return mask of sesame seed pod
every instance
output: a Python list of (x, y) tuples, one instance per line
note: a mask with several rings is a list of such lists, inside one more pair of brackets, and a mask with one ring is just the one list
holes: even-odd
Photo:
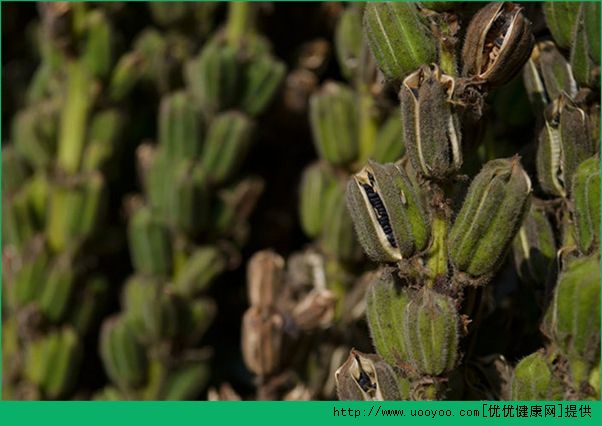
[(462, 151), (459, 119), (450, 100), (455, 86), (455, 79), (442, 73), (436, 64), (430, 67), (425, 65), (404, 79), (399, 94), (404, 135), (404, 142), (413, 166), (419, 172), (427, 177), (442, 178), (458, 171), (462, 163)]
[(461, 209), (454, 222), (449, 234), (449, 251), (450, 259), (456, 271), (467, 278), (487, 277), (496, 271), (520, 227), (529, 205), (532, 188), (530, 180), (520, 164), (518, 157), (494, 160), (485, 164), (471, 184)]
[(425, 19), (421, 16), (415, 3), (395, 2), (385, 3), (368, 3), (365, 8), (363, 21), (365, 33), (370, 48), (379, 68), (390, 79), (401, 80), (408, 74), (423, 64), (437, 62), (437, 46), (435, 38), (432, 34)]
[(408, 399), (409, 387), (409, 382), (405, 379), (400, 377), (391, 366), (381, 359), (378, 355), (366, 354), (360, 352), (352, 349), (346, 361), (335, 373), (335, 378), (337, 389), (337, 393), (340, 400), (353, 400), (376, 401), (399, 400)]
[(409, 362), (418, 373), (435, 376), (443, 374), (451, 370), (458, 360), (459, 322), (459, 318), (455, 302), (449, 297), (438, 293), (424, 286), (421, 290), (409, 294), (409, 301), (404, 308), (404, 319), (402, 331)]
[(562, 384), (559, 379), (554, 376), (552, 368), (546, 360), (543, 354), (536, 352), (522, 359), (515, 368), (512, 380), (512, 389), (511, 400), (559, 400), (563, 399), (563, 393)]
[(577, 243), (581, 252), (587, 254), (598, 248), (600, 243), (600, 159), (596, 156), (582, 162), (578, 167), (573, 178), (573, 184), (571, 196), (572, 202), (572, 213), (576, 229), (576, 237)]
[(410, 181), (403, 169), (394, 164), (381, 165), (370, 160), (368, 165), (358, 173), (352, 177), (347, 186), (347, 203), (359, 240), (368, 256), (378, 262), (392, 262), (411, 257), (427, 247), (430, 237), (430, 221), (418, 189)]

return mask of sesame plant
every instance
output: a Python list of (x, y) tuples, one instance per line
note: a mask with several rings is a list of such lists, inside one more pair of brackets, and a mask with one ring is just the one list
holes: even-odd
[(97, 266), (115, 232), (106, 223), (108, 187), (115, 174), (114, 162), (118, 154), (124, 121), (129, 109), (118, 94), (123, 90), (123, 81), (115, 72), (114, 64), (118, 57), (113, 43), (116, 36), (106, 11), (89, 8), (83, 4), (73, 6), (56, 3), (39, 4), (40, 21), (33, 31), (39, 47), (39, 63), (27, 88), (24, 106), (13, 117), (10, 134), (11, 144), (2, 146), (3, 184), (2, 190), (3, 284), (3, 373), (2, 388), (4, 397), (10, 399), (58, 399), (73, 396), (85, 360), (93, 349), (90, 340), (95, 334), (103, 307), (111, 287), (105, 272)]
[[(364, 252), (381, 267), (366, 293), (366, 316), (376, 354), (365, 354), (354, 349), (336, 374), (339, 399), (582, 399), (599, 397), (600, 316), (599, 193), (599, 20), (587, 16), (599, 13), (599, 5), (591, 3), (547, 3), (542, 6), (549, 36), (535, 37), (533, 25), (520, 5), (509, 3), (490, 3), (471, 13), (458, 3), (430, 2), (422, 3), (369, 3), (364, 10), (363, 27), (373, 55), (388, 84), (398, 92), (403, 138), (409, 160), (382, 164), (371, 160), (347, 182), (346, 201)], [(545, 345), (513, 365), (501, 355), (476, 356), (479, 337), (487, 333), (487, 313), (495, 310), (500, 271), (509, 252), (513, 254), (515, 270), (520, 277), (521, 295), (533, 302), (531, 320), (539, 324)], [(533, 150), (504, 158), (494, 158), (490, 149), (474, 156), (478, 143), (490, 144), (485, 117), (501, 91), (522, 73), (534, 115), (536, 142)], [(467, 176), (475, 161), (483, 163), (476, 174)], [(527, 172), (525, 162), (535, 163), (534, 173)]]
[(304, 250), (292, 253), (287, 259), (271, 251), (260, 251), (250, 259), (247, 277), (250, 306), (242, 320), (242, 349), (246, 366), (256, 374), (257, 399), (332, 399), (336, 396), (333, 373), (355, 341), (366, 337), (363, 321), (363, 293), (373, 273), (361, 252), (345, 202), (345, 184), (350, 175), (359, 170), (369, 157), (384, 161), (396, 161), (404, 153), (404, 143), (398, 137), (402, 127), (394, 103), (390, 102), (378, 81), (379, 74), (362, 31), (363, 4), (352, 4), (342, 10), (334, 27), (334, 47), (337, 63), (346, 81), (326, 80), (309, 98), (308, 115), (313, 143), (319, 159), (304, 167), (300, 181), (298, 207), (301, 228), (310, 241)]
[(162, 96), (158, 110), (157, 143), (142, 143), (138, 149), (138, 165), (144, 190), (144, 195), (135, 195), (127, 200), (129, 248), (135, 272), (124, 285), (121, 297), (122, 312), (104, 321), (100, 336), (100, 355), (112, 385), (105, 387), (96, 397), (104, 399), (153, 399), (184, 400), (196, 398), (206, 387), (210, 373), (210, 348), (203, 345), (203, 336), (210, 325), (218, 307), (206, 294), (211, 283), (240, 257), (239, 253), (247, 238), (247, 219), (264, 185), (259, 177), (237, 175), (252, 142), (256, 117), (266, 109), (279, 87), (285, 72), (285, 66), (272, 55), (269, 42), (254, 29), (254, 5), (231, 2), (224, 27), (215, 30), (201, 47), (198, 54), (183, 61), (180, 68), (185, 85)]

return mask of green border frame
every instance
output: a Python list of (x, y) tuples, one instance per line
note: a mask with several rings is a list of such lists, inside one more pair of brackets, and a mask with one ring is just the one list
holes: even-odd
[[(173, 423), (195, 423), (199, 424), (211, 422), (231, 424), (291, 425), (304, 425), (317, 421), (332, 424), (400, 424), (407, 423), (416, 424), (475, 425), (484, 422), (488, 424), (580, 424), (602, 424), (602, 400), (582, 401), (499, 402), (477, 401), (455, 402), (442, 401), (432, 402), (369, 402), (319, 401), (297, 402), (210, 402), (206, 401), (190, 402), (131, 402), (65, 401), (58, 402), (38, 401), (25, 402), (0, 400), (0, 424), (40, 425), (55, 422), (65, 426), (86, 424), (93, 425), (139, 423), (163, 425)], [(1, 32), (2, 5), (5, 1), (0, 0), (0, 28)], [(539, 412), (537, 407), (541, 407), (541, 416), (530, 416)], [(2, 332), (0, 327), (0, 351), (2, 347)], [(3, 365), (0, 360), (0, 381)], [(500, 416), (492, 416), (497, 411)], [(551, 415), (552, 406), (555, 414)], [(518, 416), (527, 413), (526, 417)], [(2, 55), (0, 44), (0, 60)]]

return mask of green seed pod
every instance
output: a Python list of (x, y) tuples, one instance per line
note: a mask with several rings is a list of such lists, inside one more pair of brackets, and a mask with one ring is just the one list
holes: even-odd
[(120, 102), (126, 98), (139, 80), (142, 75), (142, 73), (139, 67), (142, 61), (140, 55), (135, 52), (127, 52), (117, 62), (112, 72), (109, 84), (107, 90), (109, 99), (110, 99), (114, 102)]
[(335, 47), (338, 63), (341, 69), (343, 75), (348, 81), (352, 81), (356, 75), (358, 69), (363, 45), (362, 20), (361, 10), (357, 7), (347, 6), (341, 14), (337, 23), (335, 34)]
[(352, 349), (346, 361), (335, 373), (335, 378), (337, 389), (337, 394), (340, 400), (386, 401), (408, 399), (409, 389), (409, 381), (396, 374), (392, 367), (384, 361), (378, 355), (366, 354)]
[(327, 194), (337, 185), (336, 179), (331, 170), (327, 165), (321, 162), (316, 162), (305, 169), (301, 179), (299, 206), (301, 226), (305, 234), (311, 238), (316, 238), (321, 232), (324, 226), (325, 216), (324, 208), (316, 208), (316, 206), (324, 206), (327, 198)]
[(589, 86), (592, 81), (592, 75), (593, 63), (589, 55), (588, 37), (585, 28), (584, 15), (584, 7), (582, 2), (575, 25), (572, 46), (571, 45), (570, 60), (571, 66), (577, 82), (582, 86)]
[(199, 298), (191, 301), (185, 304), (185, 308), (183, 313), (182, 326), (181, 328), (182, 334), (180, 338), (184, 339), (190, 347), (197, 345), (208, 329), (210, 327), (217, 312), (217, 308), (215, 303), (212, 299)]
[(600, 352), (600, 259), (598, 254), (589, 257), (579, 258), (571, 261), (564, 269), (559, 278), (554, 294), (553, 303), (549, 306), (545, 319), (545, 328), (562, 352), (571, 362), (579, 360), (591, 363), (599, 360)]
[(374, 150), (370, 158), (379, 163), (385, 163), (394, 162), (400, 159), (405, 153), (405, 146), (403, 126), (398, 113), (393, 113), (386, 120), (379, 129)]
[[(39, 103), (45, 99), (54, 98), (57, 94), (61, 92), (61, 78), (57, 72), (57, 68), (62, 67), (65, 63), (65, 57), (57, 50), (55, 46), (45, 45), (41, 41), (41, 62), (34, 72), (28, 85), (25, 97), (28, 104), (33, 105)], [(36, 35), (38, 40), (44, 39), (43, 31), (38, 30)]]
[(573, 76), (573, 72), (570, 65), (552, 41), (543, 41), (535, 44), (530, 58), (523, 70), (523, 79), (531, 102), (538, 112), (542, 113), (549, 103), (558, 98), (563, 91), (571, 97), (575, 96), (577, 92), (577, 84)]
[(179, 401), (196, 400), (201, 392), (205, 387), (210, 377), (211, 370), (207, 364), (196, 361), (190, 362), (180, 366), (169, 374), (162, 391), (160, 399), (167, 401)]
[(237, 51), (229, 45), (223, 45), (217, 40), (212, 40), (204, 46), (199, 56), (185, 64), (185, 75), (186, 83), (202, 110), (211, 115), (234, 106), (237, 98), (240, 93), (241, 77), (239, 69), (241, 65), (237, 58)]
[(196, 163), (188, 159), (175, 159), (169, 158), (164, 149), (162, 149), (149, 155), (148, 164), (144, 166), (146, 170), (145, 181), (146, 190), (150, 204), (157, 217), (176, 230), (183, 230), (193, 235), (200, 230), (204, 229), (208, 222), (210, 210), (209, 205), (209, 195), (205, 171)]
[(113, 62), (112, 37), (112, 29), (108, 19), (102, 11), (98, 10), (90, 10), (87, 14), (86, 19), (87, 35), (82, 52), (82, 60), (93, 76), (101, 79), (106, 77), (111, 70)]
[(166, 60), (169, 48), (166, 38), (156, 29), (148, 29), (141, 32), (134, 42), (134, 46), (133, 53), (138, 56), (139, 60), (137, 67), (139, 74), (139, 78), (152, 82), (157, 86), (158, 91), (162, 93), (167, 91), (169, 87), (170, 64)]
[(88, 144), (95, 143), (100, 141), (112, 145), (116, 145), (125, 123), (122, 111), (115, 108), (109, 108), (98, 111), (91, 117), (90, 128), (88, 136), (89, 141)]
[(503, 85), (510, 81), (521, 69), (531, 54), (534, 42), (530, 21), (525, 18), (522, 7), (510, 2), (493, 2), (480, 9), (473, 17), (467, 29), (462, 52), (462, 57), (464, 65), (462, 75), (486, 82), (490, 86), (495, 87)]
[(437, 62), (437, 43), (425, 19), (421, 16), (415, 3), (392, 2), (390, 3), (370, 3), (366, 5), (364, 16), (364, 28), (366, 37), (371, 50), (381, 71), (390, 79), (402, 80), (405, 76), (423, 64)]
[[(523, 68), (523, 81), (526, 92), (530, 102), (536, 114), (541, 115), (549, 103), (549, 100), (545, 85), (541, 68), (541, 48), (543, 43), (537, 43), (534, 47), (531, 56)], [(564, 57), (561, 56), (565, 63)], [(565, 68), (570, 70), (570, 67)]]
[(163, 289), (160, 282), (135, 276), (125, 284), (122, 300), (126, 318), (132, 329), (140, 340), (146, 342), (158, 342), (164, 339), (176, 336), (179, 331), (179, 318), (177, 300)]
[(100, 338), (100, 355), (106, 372), (110, 379), (121, 389), (130, 389), (139, 386), (146, 380), (147, 372), (147, 359), (143, 348), (137, 340), (135, 335), (127, 321), (121, 317), (112, 317), (105, 321), (101, 329)]
[[(161, 282), (150, 277), (148, 278), (138, 275), (134, 275), (127, 280), (123, 287), (121, 295), (121, 304), (124, 318), (127, 322), (129, 327), (138, 340), (142, 342), (148, 342), (152, 341), (150, 332), (155, 331), (153, 327), (156, 323), (152, 315), (155, 313), (150, 305), (161, 291)], [(145, 321), (151, 323), (148, 327)]]
[(95, 229), (104, 210), (105, 192), (105, 182), (102, 174), (98, 173), (93, 174), (62, 182), (55, 182), (50, 189), (48, 214), (46, 228), (49, 244), (54, 250), (61, 251), (75, 240), (80, 240), (89, 236)]
[(253, 122), (244, 115), (236, 111), (230, 111), (218, 115), (212, 122), (209, 128), (202, 154), (201, 161), (201, 167), (206, 173), (208, 178), (213, 184), (218, 185), (224, 183), (229, 179), (237, 172), (240, 165), (244, 159), (250, 145), (253, 128)]
[(286, 66), (271, 55), (267, 54), (257, 55), (250, 60), (246, 65), (244, 69), (243, 82), (243, 88), (239, 104), (241, 109), (252, 117), (260, 115), (269, 105), (283, 81), (286, 74)]
[(578, 165), (590, 156), (594, 154), (595, 150), (590, 136), (589, 119), (585, 111), (574, 104), (564, 93), (545, 110), (545, 124), (540, 133), (536, 159), (537, 172), (540, 185), (545, 192), (557, 196), (566, 197), (571, 188), (571, 180)]
[(175, 24), (189, 16), (191, 12), (188, 4), (184, 2), (176, 2), (172, 5), (170, 5), (159, 2), (157, 3), (148, 3), (148, 7), (155, 22), (162, 26), (169, 26)]
[(402, 168), (394, 164), (380, 165), (370, 160), (368, 165), (350, 180), (347, 187), (347, 203), (359, 240), (368, 256), (378, 262), (393, 262), (412, 257), (426, 248), (430, 239), (430, 221), (417, 187), (412, 184)]
[(337, 185), (327, 193), (324, 208), (325, 218), (320, 240), (324, 250), (339, 259), (346, 260), (353, 260), (361, 256), (361, 251), (357, 242), (353, 224), (349, 211), (346, 207), (344, 190), (342, 186)]
[(454, 300), (447, 296), (438, 293), (424, 286), (419, 292), (409, 294), (410, 301), (405, 305), (403, 327), (401, 331), (409, 362), (415, 370), (422, 374), (426, 374), (434, 376), (440, 375), (449, 371), (453, 368), (458, 360), (458, 346), (460, 321)]
[(441, 178), (456, 172), (462, 164), (462, 154), (460, 126), (458, 117), (451, 102), (451, 97), (454, 91), (455, 81), (453, 77), (443, 74), (437, 65), (428, 66), (424, 65), (404, 79), (399, 93), (405, 145), (414, 168), (425, 176), (436, 178)]
[(226, 268), (226, 260), (221, 252), (215, 246), (203, 246), (196, 249), (190, 256), (178, 271), (173, 284), (174, 291), (184, 296), (193, 297), (205, 291), (212, 283)]
[(65, 397), (71, 390), (76, 382), (82, 357), (82, 347), (77, 335), (69, 326), (59, 330), (53, 331), (44, 337), (33, 341), (28, 345), (25, 357), (25, 374), (30, 380), (41, 388), (47, 398), (54, 399)]
[(161, 207), (166, 222), (174, 228), (182, 230), (194, 235), (195, 232), (203, 228), (207, 225), (208, 217), (208, 210), (210, 210), (209, 197), (206, 185), (206, 180), (204, 170), (199, 166), (186, 160), (174, 164), (169, 162), (171, 166), (171, 170), (166, 170), (173, 175), (164, 183), (170, 183), (174, 186), (170, 188), (164, 186), (165, 194), (164, 203)]
[(9, 196), (16, 192), (25, 182), (30, 173), (24, 158), (20, 155), (12, 145), (4, 145), (2, 149), (2, 194), (4, 197)]
[(32, 210), (29, 194), (27, 190), (23, 188), (7, 200), (3, 199), (2, 206), (2, 236), (3, 246), (11, 245), (18, 249), (22, 247), (32, 238), (36, 231), (36, 224), (35, 217)]
[(93, 116), (91, 121), (87, 144), (84, 151), (82, 162), (82, 171), (85, 173), (101, 170), (106, 167), (116, 151), (121, 133), (125, 123), (125, 119), (119, 111), (115, 109), (107, 109), (98, 113)]
[(51, 184), (49, 181), (49, 176), (44, 172), (38, 172), (31, 177), (27, 182), (25, 191), (27, 192), (30, 206), (36, 224), (40, 224), (46, 222), (47, 215), (49, 195), (51, 191)]
[(538, 42), (534, 51), (539, 53), (538, 61), (538, 65), (541, 71), (549, 101), (550, 102), (556, 99), (564, 92), (571, 97), (575, 96), (577, 92), (577, 83), (574, 78), (571, 66), (553, 42), (549, 41)]
[(42, 291), (47, 275), (47, 269), (49, 262), (49, 254), (44, 241), (42, 237), (37, 237), (24, 247), (18, 268), (15, 272), (14, 277), (6, 283), (10, 298), (9, 306), (15, 309), (23, 306), (37, 299)]
[(167, 276), (170, 272), (172, 267), (171, 250), (171, 246), (168, 232), (166, 228), (153, 217), (148, 207), (139, 207), (134, 213), (130, 221), (128, 228), (128, 236), (130, 252), (135, 269), (143, 274)]
[(85, 282), (84, 287), (77, 292), (69, 317), (69, 322), (80, 335), (86, 335), (96, 323), (99, 318), (108, 299), (109, 292), (111, 287), (105, 277), (95, 276)]
[(591, 58), (596, 65), (600, 65), (600, 29), (601, 25), (599, 17), (600, 17), (600, 2), (587, 2), (582, 5), (584, 10), (583, 15), (584, 19), (585, 31), (587, 39), (587, 45), (589, 49), (589, 53)]
[(11, 130), (11, 139), (17, 152), (21, 154), (34, 168), (46, 168), (52, 164), (56, 151), (57, 126), (58, 110), (57, 105), (49, 102), (39, 104), (18, 112), (13, 119)]
[(551, 278), (554, 271), (557, 250), (555, 242), (554, 230), (540, 201), (534, 199), (521, 227), (515, 237), (512, 246), (516, 270), (523, 282), (534, 283), (542, 289)]
[(47, 361), (49, 356), (50, 342), (55, 348), (57, 339), (56, 334), (50, 334), (47, 338), (41, 337), (30, 341), (25, 348), (24, 375), (28, 380), (37, 385), (41, 386), (45, 377), (47, 368)]
[(471, 184), (461, 209), (449, 233), (449, 255), (456, 272), (460, 272), (461, 277), (468, 278), (487, 277), (494, 273), (499, 266), (522, 223), (523, 218), (528, 210), (532, 188), (530, 179), (521, 166), (518, 156), (508, 159), (497, 159), (486, 163)]
[(438, 2), (420, 2), (420, 5), (426, 8), (437, 12), (456, 11), (460, 10), (464, 8), (465, 2), (459, 1), (442, 1)]
[(62, 395), (64, 395), (72, 389), (76, 383), (80, 364), (83, 356), (83, 348), (75, 331), (71, 327), (66, 327), (58, 332), (58, 343), (47, 359), (49, 368), (43, 386), (44, 391), (51, 399), (55, 399)]
[(74, 62), (67, 65), (67, 91), (64, 106), (61, 111), (56, 163), (58, 168), (69, 175), (75, 175), (81, 168), (82, 155), (85, 147), (90, 111), (94, 102), (93, 92), (94, 88), (93, 79), (84, 63)]
[(160, 105), (159, 114), (159, 144), (163, 149), (167, 157), (174, 159), (184, 158), (191, 159), (195, 159), (200, 155), (202, 147), (202, 127), (201, 114), (198, 108), (192, 103), (190, 98), (187, 93), (180, 91), (172, 94), (163, 98)]
[(512, 393), (511, 400), (563, 400), (563, 390), (561, 381), (555, 377), (552, 368), (541, 353), (537, 352), (530, 355), (522, 359), (515, 368), (512, 380)]
[(574, 30), (578, 15), (580, 3), (564, 2), (547, 2), (543, 4), (544, 16), (548, 27), (557, 45), (561, 48), (566, 49), (570, 48), (574, 40)]
[(39, 304), (40, 310), (49, 321), (57, 323), (65, 316), (68, 305), (69, 306), (74, 289), (76, 272), (73, 259), (71, 253), (65, 253), (58, 258), (50, 268), (39, 299)]
[(576, 237), (577, 243), (581, 252), (587, 254), (598, 248), (600, 244), (600, 159), (597, 157), (592, 157), (580, 164), (577, 169), (573, 178), (572, 197), (572, 213), (576, 229)]
[(96, 172), (86, 177), (83, 183), (83, 204), (81, 210), (81, 217), (75, 234), (79, 237), (84, 238), (92, 234), (97, 228), (104, 214), (106, 203), (106, 185), (104, 177), (101, 173)]
[(314, 143), (320, 157), (333, 165), (338, 166), (350, 163), (356, 159), (358, 152), (357, 104), (354, 93), (349, 87), (330, 81), (325, 83), (319, 92), (313, 94), (310, 99), (310, 121)]
[(403, 337), (404, 322), (405, 318), (404, 313), (409, 300), (406, 290), (402, 289), (402, 283), (395, 269), (387, 267), (381, 271), (376, 279), (369, 286), (366, 297), (366, 316), (373, 344), (378, 354), (389, 364), (395, 366), (401, 366), (408, 362), (408, 352)]

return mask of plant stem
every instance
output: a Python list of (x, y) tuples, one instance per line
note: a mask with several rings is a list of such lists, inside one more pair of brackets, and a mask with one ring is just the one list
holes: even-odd
[(437, 277), (447, 277), (447, 251), (446, 246), (447, 224), (446, 218), (439, 214), (435, 214), (432, 223), (432, 244), (427, 255), (427, 260), (426, 265), (431, 274), (427, 283), (428, 288), (432, 288), (436, 281)]
[(440, 66), (444, 73), (454, 77), (458, 75), (458, 71), (456, 53), (456, 44), (457, 18), (452, 14), (444, 13), (438, 21), (439, 43), (439, 58)]
[(245, 35), (251, 32), (253, 27), (253, 12), (252, 5), (247, 2), (231, 2), (229, 5), (226, 27), (226, 37), (229, 44), (234, 47), (238, 47), (244, 39)]
[(377, 124), (374, 112), (374, 101), (369, 91), (368, 85), (364, 84), (360, 84), (358, 88), (359, 99), (358, 102), (359, 129), (359, 146), (358, 165), (360, 169), (363, 166), (373, 153), (377, 135)]

